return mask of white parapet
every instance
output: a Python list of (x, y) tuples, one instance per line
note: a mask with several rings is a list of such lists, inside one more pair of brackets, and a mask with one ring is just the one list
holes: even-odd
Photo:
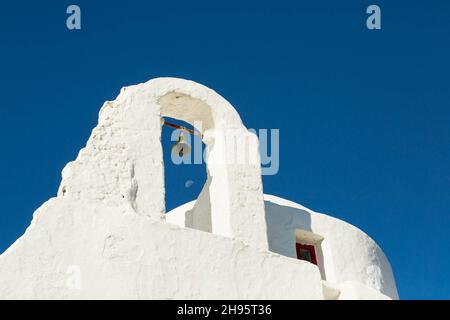
[[(317, 266), (314, 266), (321, 275), (324, 294), (324, 298), (331, 299), (398, 299), (398, 295), (392, 270), (388, 260), (377, 244), (367, 235), (359, 229), (343, 221), (324, 214), (318, 213), (291, 201), (270, 195), (264, 195), (269, 247), (271, 251), (287, 257), (297, 259), (296, 242), (306, 243), (314, 246), (317, 253)], [(166, 222), (191, 228), (196, 228), (203, 223), (197, 218), (204, 209), (203, 198), (198, 199), (178, 207), (167, 213)], [(191, 225), (191, 221), (197, 222)]]

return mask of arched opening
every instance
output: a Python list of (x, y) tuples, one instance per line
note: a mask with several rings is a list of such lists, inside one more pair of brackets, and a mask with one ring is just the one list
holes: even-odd
[[(184, 226), (208, 232), (212, 232), (211, 221), (210, 187), (212, 178), (209, 174), (204, 154), (212, 145), (207, 146), (203, 143), (202, 136), (205, 131), (214, 128), (214, 124), (211, 107), (204, 102), (200, 100), (184, 94), (171, 91), (159, 99), (163, 124), (161, 139), (162, 139), (165, 180), (166, 220), (170, 221), (169, 215), (171, 210), (191, 200), (196, 199), (193, 207), (178, 213), (180, 218), (184, 218)], [(174, 149), (181, 134), (183, 138), (182, 144), (186, 143), (190, 149), (188, 153), (179, 154), (179, 149)], [(188, 130), (181, 130), (176, 127), (186, 128)]]
[[(200, 193), (207, 178), (206, 171), (206, 165), (203, 159), (203, 152), (205, 146), (201, 138), (197, 136), (166, 125), (162, 127), (161, 141), (163, 149), (165, 187), (166, 193), (165, 192), (166, 213), (177, 207), (187, 202), (197, 198)], [(164, 120), (169, 123), (188, 128), (192, 128), (188, 123), (173, 118), (165, 117)], [(189, 150), (175, 149), (181, 135), (184, 143), (189, 146)]]
[[(207, 159), (206, 163), (207, 179), (191, 211), (192, 215), (184, 214), (188, 221), (184, 226), (212, 232), (219, 235), (239, 239), (255, 247), (268, 249), (262, 189), (258, 138), (246, 129), (234, 107), (214, 91), (193, 81), (171, 78), (158, 78), (139, 85), (125, 87), (114, 101), (105, 102), (99, 113), (99, 123), (88, 141), (86, 148), (81, 150), (76, 160), (65, 167), (58, 196), (73, 197), (106, 202), (111, 205), (116, 204), (130, 207), (137, 214), (162, 222), (166, 220), (163, 148), (161, 139), (163, 119), (167, 117), (186, 122), (201, 132), (206, 146)], [(238, 152), (239, 155), (246, 155), (242, 161), (231, 163), (226, 159), (238, 149), (235, 139), (247, 142), (245, 152)]]

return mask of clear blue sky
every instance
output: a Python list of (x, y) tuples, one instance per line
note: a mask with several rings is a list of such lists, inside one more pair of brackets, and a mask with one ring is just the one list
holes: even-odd
[[(1, 69), (0, 136), (1, 146), (0, 169), (0, 253), (21, 236), (31, 220), (33, 211), (55, 194), (60, 181), (60, 173), (65, 164), (74, 159), (96, 124), (99, 109), (104, 101), (114, 99), (122, 86), (134, 84), (159, 76), (170, 76), (191, 79), (215, 89), (233, 104), (249, 128), (280, 128), (280, 170), (277, 175), (264, 177), (264, 192), (290, 199), (318, 211), (327, 213), (356, 225), (373, 237), (384, 250), (392, 264), (401, 298), (450, 298), (450, 23), (450, 1), (443, 1), (260, 1), (253, 3), (240, 1), (105, 1), (76, 1), (82, 11), (82, 31), (68, 31), (65, 26), (67, 1), (6, 1), (0, 7), (0, 53)], [(168, 190), (167, 205), (169, 209), (196, 197), (204, 179), (204, 167), (196, 165), (167, 169)], [(366, 7), (377, 3), (382, 9), (382, 31), (370, 31), (365, 27)], [(195, 182), (189, 189), (184, 184), (187, 178)]]

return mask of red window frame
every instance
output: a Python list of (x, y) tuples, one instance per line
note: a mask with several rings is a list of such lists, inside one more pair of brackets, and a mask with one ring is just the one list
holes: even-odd
[(301, 243), (296, 243), (296, 248), (297, 258), (301, 260), (304, 260), (302, 259), (301, 258), (300, 251), (303, 250), (304, 250), (308, 251), (311, 257), (311, 261), (310, 262), (316, 265), (317, 265), (317, 261), (316, 252), (314, 245), (303, 244)]

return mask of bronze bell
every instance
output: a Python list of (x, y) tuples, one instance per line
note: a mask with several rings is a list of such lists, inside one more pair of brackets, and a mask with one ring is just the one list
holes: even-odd
[(183, 133), (180, 133), (178, 140), (176, 143), (174, 143), (171, 149), (172, 154), (179, 156), (180, 158), (187, 154), (189, 154), (191, 149), (190, 150), (190, 146), (186, 143)]

